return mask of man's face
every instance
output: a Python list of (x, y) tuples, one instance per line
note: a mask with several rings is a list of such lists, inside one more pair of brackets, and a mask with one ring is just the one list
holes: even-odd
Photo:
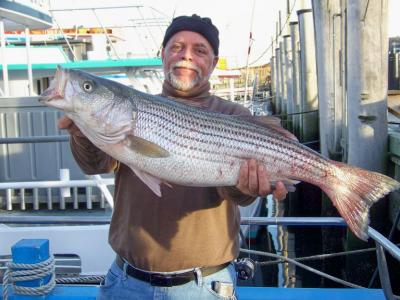
[(175, 89), (182, 91), (188, 91), (194, 87), (208, 80), (218, 60), (218, 57), (214, 55), (213, 49), (207, 40), (201, 35), (195, 32), (189, 31), (180, 31), (171, 37), (162, 51), (162, 57), (165, 77)]

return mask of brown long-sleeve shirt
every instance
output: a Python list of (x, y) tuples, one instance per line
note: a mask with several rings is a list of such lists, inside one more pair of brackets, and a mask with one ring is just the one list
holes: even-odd
[[(237, 257), (239, 250), (238, 232), (240, 223), (240, 217), (238, 205), (248, 205), (255, 199), (242, 194), (233, 187), (220, 188), (206, 187), (186, 187), (173, 184), (172, 188), (162, 185), (162, 198), (157, 197), (126, 165), (119, 163), (96, 147), (86, 138), (71, 136), (71, 149), (76, 160), (85, 173), (92, 174), (115, 171), (115, 178), (114, 211), (112, 217), (109, 235), (109, 242), (116, 253), (128, 260), (131, 264), (141, 269), (152, 271), (169, 272), (197, 267), (218, 265), (232, 260)], [(213, 111), (234, 115), (250, 115), (249, 111), (240, 105), (209, 95), (208, 90), (199, 97), (179, 101), (193, 101)], [(169, 96), (168, 90), (164, 86), (163, 95)]]

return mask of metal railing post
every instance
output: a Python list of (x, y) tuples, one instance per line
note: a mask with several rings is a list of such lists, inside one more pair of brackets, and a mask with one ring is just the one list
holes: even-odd
[[(66, 206), (65, 205), (65, 198), (71, 197), (70, 188), (68, 187), (62, 187), (64, 188), (60, 188), (60, 209), (61, 209), (65, 210)], [(69, 169), (60, 169), (60, 180), (61, 182), (70, 181), (70, 174)]]
[(383, 291), (387, 300), (395, 300), (392, 290), (388, 268), (386, 258), (383, 247), (377, 241), (376, 243), (376, 250), (378, 267), (380, 280)]

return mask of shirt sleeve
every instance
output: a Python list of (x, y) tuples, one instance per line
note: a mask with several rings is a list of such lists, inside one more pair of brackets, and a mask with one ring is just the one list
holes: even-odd
[(86, 137), (78, 137), (71, 134), (70, 141), (70, 145), (72, 153), (77, 163), (85, 174), (92, 175), (94, 174), (107, 173), (114, 171), (118, 166), (118, 161), (114, 159), (110, 156), (105, 153), (92, 144)]
[(217, 191), (219, 195), (222, 199), (224, 199), (235, 202), (237, 205), (242, 206), (247, 206), (253, 203), (256, 199), (257, 198), (252, 196), (246, 195), (244, 194), (235, 187), (234, 186), (231, 186), (227, 187), (217, 187)]

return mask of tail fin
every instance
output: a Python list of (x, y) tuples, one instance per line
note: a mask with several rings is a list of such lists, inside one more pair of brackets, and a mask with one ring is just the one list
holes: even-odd
[(390, 192), (400, 188), (399, 182), (387, 176), (355, 167), (350, 166), (343, 163), (333, 161), (332, 163), (338, 168), (335, 173), (335, 177), (328, 181), (327, 185), (321, 187), (331, 200), (354, 234), (361, 239), (365, 241), (369, 238), (367, 232), (369, 223), (369, 210), (372, 205)]

